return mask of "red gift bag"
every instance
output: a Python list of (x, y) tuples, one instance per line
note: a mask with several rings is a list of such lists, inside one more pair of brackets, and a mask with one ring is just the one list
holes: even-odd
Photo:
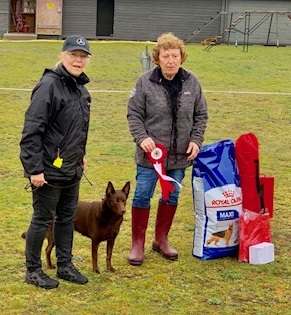
[(259, 158), (259, 144), (256, 135), (251, 133), (241, 135), (236, 141), (235, 148), (236, 161), (237, 161), (242, 192), (242, 204), (244, 209), (247, 209), (260, 214), (263, 211), (268, 212), (271, 219), (273, 216), (274, 182), (274, 177), (270, 176), (260, 175)]
[(249, 262), (249, 246), (256, 245), (263, 242), (271, 242), (271, 233), (270, 218), (269, 213), (264, 213), (262, 214), (247, 210), (243, 209), (242, 213), (239, 219), (239, 247), (238, 260), (244, 262)]
[(256, 135), (251, 133), (241, 135), (236, 141), (235, 146), (235, 154), (238, 167), (241, 186), (242, 192), (242, 204), (244, 209), (250, 210), (254, 212), (260, 213), (262, 208), (263, 208), (262, 199), (260, 195), (259, 174), (259, 144)]

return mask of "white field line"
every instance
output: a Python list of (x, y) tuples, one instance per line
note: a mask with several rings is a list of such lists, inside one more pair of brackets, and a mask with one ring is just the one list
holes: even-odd
[[(212, 90), (203, 90), (204, 93), (210, 93), (229, 94), (245, 94), (264, 95), (274, 95), (291, 96), (291, 92), (273, 92), (253, 91), (238, 91), (220, 90), (216, 90), (218, 91)], [(89, 90), (90, 93), (130, 93), (130, 91), (124, 90)], [(32, 92), (32, 89), (20, 88), (8, 88), (0, 87), (0, 91), (15, 91)]]

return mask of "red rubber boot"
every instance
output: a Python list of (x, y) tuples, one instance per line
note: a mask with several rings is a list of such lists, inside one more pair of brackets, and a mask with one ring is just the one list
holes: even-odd
[(176, 250), (169, 245), (168, 240), (168, 234), (170, 230), (173, 220), (177, 207), (177, 205), (166, 204), (159, 201), (159, 203), (156, 220), (155, 237), (152, 247), (153, 250), (161, 254), (162, 257), (169, 260), (178, 260), (178, 254)]
[(149, 215), (150, 213), (150, 208), (140, 208), (132, 207), (132, 245), (131, 250), (128, 257), (128, 261), (130, 265), (137, 266), (142, 264), (143, 263), (144, 255), (144, 250), (146, 230), (147, 228)]

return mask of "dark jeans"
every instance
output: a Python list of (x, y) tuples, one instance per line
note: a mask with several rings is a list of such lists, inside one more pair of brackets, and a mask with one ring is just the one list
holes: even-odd
[(74, 216), (77, 208), (79, 192), (79, 181), (71, 182), (53, 183), (49, 185), (45, 185), (33, 191), (33, 213), (32, 218), (26, 237), (26, 266), (29, 272), (31, 272), (42, 266), (41, 261), (41, 251), (46, 232), (51, 222), (54, 221), (54, 240), (56, 247), (57, 267), (64, 266), (71, 262), (72, 256), (72, 250), (74, 227)]

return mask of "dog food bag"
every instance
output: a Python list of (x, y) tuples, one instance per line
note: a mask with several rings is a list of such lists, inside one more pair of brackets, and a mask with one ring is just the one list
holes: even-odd
[(195, 224), (192, 255), (203, 260), (233, 256), (237, 256), (238, 252), (239, 232), (239, 219), (242, 209), (242, 198), (237, 165), (236, 164), (233, 141), (229, 139), (202, 146), (193, 164), (192, 177), (193, 198), (194, 202)]

